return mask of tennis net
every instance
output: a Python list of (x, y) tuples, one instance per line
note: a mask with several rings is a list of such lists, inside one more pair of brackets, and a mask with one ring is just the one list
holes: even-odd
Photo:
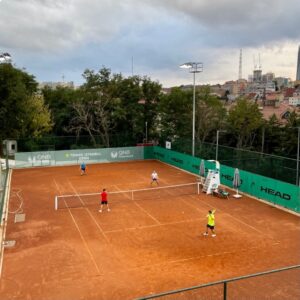
[[(116, 191), (107, 192), (108, 194), (108, 201), (117, 203), (118, 202), (129, 200), (133, 201), (144, 200), (166, 199), (179, 197), (185, 195), (200, 194), (200, 185), (197, 181), (193, 183), (187, 183), (175, 185), (163, 186), (141, 189), (132, 190)], [(55, 210), (66, 208), (73, 208), (85, 206), (94, 206), (99, 205), (100, 197), (101, 193), (99, 192), (97, 193), (75, 194), (63, 195), (59, 195), (55, 196)]]

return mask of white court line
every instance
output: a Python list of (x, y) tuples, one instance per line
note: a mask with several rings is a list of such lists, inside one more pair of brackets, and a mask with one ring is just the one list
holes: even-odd
[(2, 216), (0, 215), (3, 221), (3, 225), (1, 229), (0, 227), (0, 235), (1, 233), (0, 241), (1, 245), (0, 246), (0, 279), (2, 275), (2, 270), (4, 258), (4, 249), (5, 251), (4, 245), (4, 241), (6, 236), (6, 232), (8, 219), (9, 203), (10, 199), (11, 179), (12, 174), (12, 170), (8, 170), (8, 172), (7, 177), (8, 175), (6, 189), (4, 197), (2, 199), (6, 200), (3, 206)]
[[(268, 236), (269, 235), (265, 233), (250, 225), (240, 220), (229, 213), (223, 211), (223, 213), (228, 215), (233, 219), (247, 226), (257, 232), (263, 235), (264, 235)], [(211, 205), (203, 201), (200, 203), (203, 203), (213, 209), (216, 208)], [(219, 208), (216, 210), (221, 211), (223, 210)], [(273, 237), (269, 237), (271, 238), (275, 240)]]
[(73, 185), (72, 185), (70, 181), (68, 181), (69, 184), (75, 193), (75, 195), (79, 198), (81, 202), (84, 206), (85, 210), (87, 211), (94, 222), (101, 233), (104, 237), (107, 242), (110, 243), (108, 238), (103, 230), (96, 220), (94, 216), (92, 214), (89, 208), (85, 207), (85, 203), (84, 202), (81, 198), (79, 194), (77, 192)]
[[(92, 254), (89, 247), (88, 248), (87, 242), (86, 242), (82, 233), (74, 217), (65, 200), (64, 199), (65, 204), (72, 219), (76, 227), (83, 242), (87, 250), (94, 265), (99, 275), (103, 274), (101, 273), (99, 268), (95, 260), (95, 259)], [(59, 187), (55, 179), (53, 179), (59, 193), (61, 194), (60, 188)]]
[(127, 231), (133, 230), (146, 229), (150, 228), (163, 226), (174, 225), (183, 223), (187, 223), (194, 222), (206, 219), (207, 218), (197, 218), (195, 219), (189, 219), (180, 221), (165, 223), (156, 224), (152, 225), (148, 225), (135, 227), (128, 227), (126, 228), (113, 230), (105, 231), (105, 233), (111, 233)]
[[(129, 198), (126, 194), (126, 197), (130, 199), (130, 200), (134, 202), (134, 204), (138, 207), (153, 220), (159, 225), (161, 225), (161, 223), (154, 217), (149, 213), (142, 207), (133, 199)], [(119, 187), (115, 185), (116, 189), (119, 190), (121, 189), (117, 188)]]

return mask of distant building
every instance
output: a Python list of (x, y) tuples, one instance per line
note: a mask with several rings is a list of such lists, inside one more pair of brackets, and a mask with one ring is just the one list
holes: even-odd
[(293, 94), (293, 96), (288, 98), (289, 104), (289, 105), (296, 106), (300, 106), (300, 91), (295, 90)]
[(278, 89), (280, 90), (286, 87), (289, 87), (289, 82), (290, 82), (289, 78), (281, 77), (276, 77), (274, 80), (276, 83)]
[(234, 95), (238, 95), (239, 89), (238, 82), (236, 81), (229, 81), (225, 82), (222, 86), (222, 89), (226, 90), (224, 91), (229, 91), (230, 94)]
[(292, 112), (297, 112), (295, 113), (300, 114), (299, 110), (294, 106), (290, 106), (288, 102), (286, 101), (282, 101), (278, 103), (275, 99), (274, 105), (276, 102), (276, 106), (261, 106), (259, 107), (264, 119), (267, 120), (273, 115), (275, 115), (281, 124), (285, 124), (286, 123), (288, 118)]
[(273, 82), (273, 81), (275, 78), (275, 74), (271, 72), (267, 73), (263, 75), (262, 76), (262, 81), (266, 83), (268, 83)]
[(294, 88), (286, 88), (284, 91), (284, 99), (288, 100), (291, 96), (292, 98), (296, 89)]
[(267, 81), (265, 84), (265, 88), (267, 93), (268, 91), (272, 92), (275, 92), (276, 90), (276, 86), (274, 82), (272, 81)]
[(262, 82), (262, 71), (263, 70), (257, 69), (253, 71), (253, 82), (258, 83)]

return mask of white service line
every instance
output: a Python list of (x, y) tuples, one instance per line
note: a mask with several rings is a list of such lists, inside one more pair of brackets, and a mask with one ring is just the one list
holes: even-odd
[[(88, 247), (87, 242), (86, 242), (82, 233), (76, 221), (67, 204), (64, 199), (64, 201), (65, 203), (69, 213), (76, 227), (83, 242), (85, 247), (87, 250), (94, 265), (96, 269), (98, 274), (96, 275), (102, 275), (102, 273), (99, 268), (96, 262), (94, 257), (91, 252), (90, 248)], [(53, 179), (59, 193), (61, 194), (60, 188), (59, 187), (55, 179)]]
[[(267, 234), (248, 224), (235, 217), (229, 213), (223, 211), (223, 213), (229, 215), (230, 217), (238, 222), (243, 224), (257, 232), (263, 235), (267, 235), (268, 236)], [(208, 206), (210, 207), (208, 208), (214, 208), (212, 209), (216, 208), (211, 205), (205, 202), (201, 202)], [(216, 210), (221, 211), (223, 210), (219, 208)], [(274, 239), (273, 237), (272, 239)]]
[(92, 214), (89, 208), (87, 207), (85, 207), (85, 203), (84, 202), (81, 198), (80, 196), (77, 192), (73, 185), (72, 185), (70, 181), (68, 181), (69, 184), (74, 191), (76, 196), (79, 198), (85, 209), (89, 214), (92, 219), (101, 233), (104, 237), (107, 242), (110, 243), (108, 238), (103, 230), (95, 218)]
[(121, 229), (111, 230), (105, 231), (105, 233), (111, 233), (127, 231), (133, 230), (146, 229), (150, 228), (163, 226), (174, 225), (183, 223), (187, 223), (194, 222), (206, 219), (207, 218), (197, 218), (195, 219), (189, 219), (180, 221), (165, 223), (156, 224), (152, 225), (148, 225), (135, 227), (129, 227)]
[[(153, 220), (157, 223), (155, 224), (161, 225), (161, 223), (154, 217), (142, 207), (136, 202), (138, 201), (134, 201), (136, 200), (129, 198), (126, 194), (126, 198), (127, 197), (132, 201), (133, 201), (136, 206), (138, 207)], [(120, 190), (116, 185), (114, 186), (119, 190)]]

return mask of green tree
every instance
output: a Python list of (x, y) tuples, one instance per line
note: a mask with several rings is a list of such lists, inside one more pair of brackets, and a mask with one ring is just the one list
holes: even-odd
[(72, 117), (72, 104), (78, 97), (78, 91), (68, 87), (58, 87), (54, 89), (46, 86), (42, 91), (45, 100), (46, 106), (47, 104), (51, 113), (53, 125), (52, 134), (56, 136), (61, 136), (66, 134), (64, 128), (68, 126)]
[(281, 145), (282, 145), (281, 149), (283, 154), (282, 155), (291, 157), (296, 158), (297, 154), (298, 138), (298, 127), (300, 127), (300, 116), (294, 111), (292, 112), (291, 112), (287, 120), (287, 122), (283, 130), (281, 137)]
[(174, 87), (176, 88), (172, 88), (170, 93), (162, 96), (158, 108), (159, 113), (157, 120), (157, 127), (160, 133), (161, 138), (164, 140), (168, 139), (172, 141), (176, 140), (180, 137), (190, 137), (192, 132), (192, 91), (185, 91), (178, 87)]
[(251, 148), (254, 140), (257, 134), (257, 130), (262, 126), (263, 121), (261, 112), (260, 112), (257, 104), (246, 100), (242, 99), (238, 100), (235, 106), (229, 110), (229, 112), (227, 120), (228, 132), (231, 132), (236, 141), (236, 148)]
[[(217, 97), (210, 94), (210, 87), (206, 86), (202, 88), (198, 94), (197, 100), (198, 99), (196, 107), (197, 107), (196, 112), (196, 139), (203, 143), (209, 138), (214, 141), (216, 130), (224, 128), (225, 121), (226, 115), (226, 110), (221, 101)], [(210, 138), (213, 136), (214, 138)]]
[(11, 138), (16, 139), (26, 137), (38, 137), (51, 130), (52, 126), (50, 113), (47, 106), (45, 105), (43, 97), (37, 94), (37, 83), (32, 75), (30, 75), (25, 72), (14, 67), (10, 64), (0, 64), (0, 129), (0, 139)]
[(103, 144), (108, 147), (110, 145), (109, 136), (113, 126), (112, 118), (110, 117), (111, 109), (114, 103), (110, 91), (110, 72), (108, 68), (103, 68), (97, 72), (87, 69), (83, 74), (83, 76), (86, 81), (80, 88), (78, 91), (78, 97), (72, 101), (72, 117), (69, 123), (66, 127), (65, 130), (69, 132), (75, 132), (76, 136), (87, 133), (95, 147), (97, 143), (95, 135), (100, 135)]

